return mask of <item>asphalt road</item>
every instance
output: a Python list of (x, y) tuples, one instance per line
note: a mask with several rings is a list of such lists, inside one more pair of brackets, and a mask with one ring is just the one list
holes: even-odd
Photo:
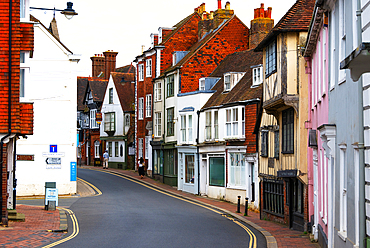
[(90, 183), (99, 189), (103, 194), (95, 196), (73, 199), (60, 199), (59, 206), (65, 206), (74, 212), (75, 219), (69, 219), (69, 227), (74, 226), (73, 231), (70, 227), (68, 235), (71, 239), (58, 245), (57, 247), (189, 247), (266, 247), (266, 240), (260, 233), (244, 223), (236, 222), (217, 210), (210, 209), (205, 206), (200, 206), (186, 200), (180, 199), (133, 181), (109, 173), (98, 171), (79, 169), (78, 177)]

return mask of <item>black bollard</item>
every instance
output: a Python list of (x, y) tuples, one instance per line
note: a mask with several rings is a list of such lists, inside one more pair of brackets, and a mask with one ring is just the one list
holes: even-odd
[(240, 213), (240, 200), (241, 196), (238, 196), (237, 210), (237, 213)]
[(245, 211), (244, 216), (248, 216), (248, 202), (249, 198), (247, 196), (245, 199)]

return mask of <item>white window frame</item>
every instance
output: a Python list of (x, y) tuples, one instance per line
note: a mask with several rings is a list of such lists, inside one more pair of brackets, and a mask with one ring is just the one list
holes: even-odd
[[(346, 39), (345, 20), (345, 16), (346, 12), (345, 7), (345, 1), (343, 0), (339, 0), (339, 36), (338, 34), (339, 40), (339, 63), (345, 59), (346, 51), (345, 52), (346, 43)], [(346, 70), (342, 69), (344, 70), (339, 70), (338, 77), (338, 84), (343, 84), (346, 80)]]
[[(116, 119), (115, 112), (108, 112), (110, 113), (105, 113), (104, 116), (104, 131), (115, 131), (115, 125)], [(113, 116), (113, 120), (112, 122), (112, 118)], [(108, 123), (108, 119), (109, 117), (109, 121)]]
[(154, 88), (154, 93), (155, 101), (157, 102), (162, 100), (162, 82), (156, 82)]
[(218, 140), (219, 138), (219, 125), (218, 116), (219, 114), (217, 109), (213, 114), (214, 116), (213, 120), (214, 120), (213, 124), (214, 136), (215, 140)]
[(162, 112), (156, 112), (155, 115), (155, 137), (161, 137), (162, 133), (161, 131), (163, 130), (161, 130), (162, 124)]
[[(30, 17), (29, 10), (29, 0), (20, 0), (20, 22), (29, 22), (29, 15)], [(23, 8), (23, 13), (22, 11)]]
[(206, 82), (205, 78), (200, 78), (199, 81), (199, 89), (200, 91), (204, 91), (205, 89), (205, 80)]
[(146, 105), (145, 103), (146, 115), (144, 116), (148, 117), (151, 117), (152, 105), (152, 96), (153, 95), (149, 94), (147, 95), (146, 96)]
[(100, 158), (100, 143), (97, 139), (94, 143), (94, 157), (96, 158)]
[(238, 133), (239, 125), (238, 126), (239, 117), (238, 108), (232, 108), (232, 136), (238, 136), (239, 131)]
[(205, 112), (205, 140), (211, 140), (212, 138), (212, 111), (209, 111)]
[(188, 141), (191, 142), (193, 141), (193, 115), (188, 115), (188, 123), (187, 127), (188, 133)]
[(146, 62), (146, 77), (152, 77), (152, 59), (147, 59)]
[(180, 130), (181, 134), (181, 143), (186, 143), (187, 141), (187, 120), (186, 115), (182, 115), (180, 116), (181, 122)]
[(95, 129), (99, 128), (99, 126), (96, 121), (96, 117), (97, 109), (91, 109), (90, 112), (90, 129)]
[(130, 125), (130, 114), (125, 114), (125, 127), (129, 127)]
[(253, 67), (253, 86), (257, 86), (261, 84), (263, 82), (262, 77), (263, 66), (261, 65), (257, 65), (259, 66)]
[(23, 51), (21, 51), (20, 54), (20, 97), (25, 97), (26, 90), (25, 89), (27, 83), (27, 79), (30, 71), (29, 58), (29, 52)]
[(150, 138), (151, 137), (147, 136), (145, 138), (145, 159), (149, 159), (149, 152)]
[(138, 158), (141, 159), (139, 158), (143, 157), (143, 138), (138, 138)]
[(144, 116), (144, 98), (142, 97), (141, 96), (138, 100), (138, 118), (139, 120), (143, 120)]
[[(228, 153), (228, 165), (229, 169), (228, 178), (229, 176), (228, 183), (228, 187), (233, 188), (242, 189), (246, 189), (246, 169), (244, 157), (244, 155), (245, 154), (231, 150)], [(235, 158), (235, 161), (232, 159)]]
[(138, 77), (139, 81), (143, 81), (144, 79), (144, 64), (142, 63), (138, 65), (138, 69), (139, 79)]
[(232, 116), (232, 110), (230, 109), (226, 109), (225, 114), (226, 115), (225, 118), (225, 131), (226, 137), (231, 137), (232, 135), (232, 120), (231, 122)]
[(224, 74), (224, 91), (231, 91), (240, 80), (245, 74), (244, 72), (229, 72)]

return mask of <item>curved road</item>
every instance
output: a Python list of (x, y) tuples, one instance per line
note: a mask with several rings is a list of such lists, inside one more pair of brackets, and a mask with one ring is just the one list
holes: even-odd
[[(187, 200), (175, 197), (142, 184), (138, 181), (131, 180), (112, 174), (108, 171), (99, 171), (79, 169), (78, 176), (98, 188), (103, 193), (97, 196), (80, 198), (72, 203), (69, 207), (75, 214), (78, 224), (68, 235), (77, 230), (79, 235), (57, 246), (60, 247), (192, 247), (266, 247), (266, 240), (260, 233), (244, 223), (236, 222), (217, 210), (191, 202)], [(69, 227), (73, 223), (69, 219)], [(60, 206), (64, 203), (60, 202)]]

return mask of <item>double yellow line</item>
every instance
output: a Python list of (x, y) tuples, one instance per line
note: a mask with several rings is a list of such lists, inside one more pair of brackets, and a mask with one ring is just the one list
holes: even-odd
[(68, 241), (74, 238), (78, 235), (79, 231), (79, 227), (77, 219), (74, 213), (70, 210), (65, 208), (59, 207), (57, 208), (63, 210), (67, 213), (68, 213), (71, 219), (72, 223), (72, 227), (73, 231), (71, 235), (66, 238), (62, 239), (58, 241), (43, 247), (44, 248), (54, 247), (55, 246)]

